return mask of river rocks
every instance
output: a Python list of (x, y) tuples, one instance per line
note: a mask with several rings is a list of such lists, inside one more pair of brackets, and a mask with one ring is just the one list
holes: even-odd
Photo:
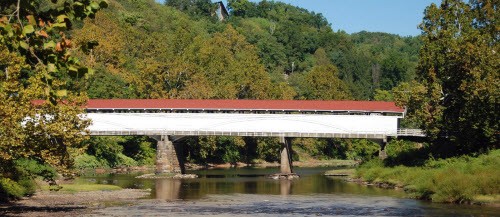
[(119, 190), (97, 191), (72, 192), (38, 191), (32, 196), (24, 198), (21, 200), (8, 204), (0, 204), (0, 216), (34, 216), (38, 217), (71, 216), (88, 216), (88, 213), (96, 209), (101, 209), (110, 206), (129, 206), (138, 202), (139, 199), (149, 197), (151, 193), (151, 189), (123, 189)]
[(346, 181), (348, 182), (352, 182), (363, 185), (368, 186), (375, 186), (380, 188), (391, 189), (396, 189), (396, 190), (400, 189), (404, 189), (404, 186), (396, 184), (384, 182), (369, 182), (362, 180), (364, 179), (356, 178), (347, 178)]
[(295, 173), (286, 174), (282, 173), (276, 173), (278, 174), (273, 174), (268, 176), (267, 178), (278, 180), (290, 180), (299, 178), (300, 176)]
[(135, 178), (148, 179), (191, 179), (198, 178), (198, 175), (194, 174), (180, 174), (170, 173), (166, 173), (164, 174), (146, 174), (135, 177)]
[(172, 177), (174, 179), (191, 179), (198, 178), (198, 175), (194, 174), (177, 174)]

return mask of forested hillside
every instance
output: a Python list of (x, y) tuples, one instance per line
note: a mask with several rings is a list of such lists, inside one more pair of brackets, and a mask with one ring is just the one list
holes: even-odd
[(97, 71), (84, 86), (78, 87), (87, 90), (91, 98), (176, 98), (279, 99), (349, 99), (372, 100), (376, 89), (389, 90), (402, 81), (407, 81), (414, 77), (420, 43), (417, 37), (404, 37), (383, 33), (362, 32), (350, 35), (343, 32), (333, 32), (331, 26), (322, 15), (279, 2), (264, 1), (257, 3), (242, 1), (229, 2), (231, 14), (228, 20), (220, 21), (215, 16), (215, 5), (208, 1), (167, 1), (165, 6), (150, 0), (110, 0), (108, 8), (98, 13), (95, 19), (82, 22), (72, 34), (77, 43), (96, 42), (97, 47), (87, 49), (89, 55), (81, 55), (85, 62)]
[[(87, 92), (90, 98), (176, 98), (199, 99), (255, 99), (390, 100), (392, 94), (388, 91), (401, 82), (410, 80), (414, 77), (420, 43), (418, 37), (402, 37), (385, 33), (362, 32), (350, 35), (343, 32), (334, 32), (325, 18), (320, 14), (279, 2), (263, 1), (256, 3), (245, 1), (229, 1), (230, 17), (220, 22), (215, 13), (217, 5), (208, 0), (170, 0), (161, 5), (153, 0), (110, 0), (108, 8), (97, 13), (95, 19), (79, 22), (71, 33), (75, 43), (87, 45), (79, 55), (82, 62), (95, 70), (86, 81), (75, 86), (78, 90)], [(202, 137), (187, 140), (188, 160), (200, 163), (214, 162), (218, 163), (243, 161), (250, 162), (257, 159), (272, 161), (278, 160), (279, 141), (269, 138), (216, 138)], [(370, 157), (379, 149), (377, 144), (353, 140), (298, 139), (293, 141), (300, 157), (364, 159)], [(154, 140), (131, 150), (130, 139), (104, 139), (91, 139), (88, 153), (104, 160), (109, 167), (132, 162), (150, 162), (154, 154)], [(96, 165), (91, 156), (85, 156), (90, 165)], [(123, 151), (128, 154), (115, 154)]]

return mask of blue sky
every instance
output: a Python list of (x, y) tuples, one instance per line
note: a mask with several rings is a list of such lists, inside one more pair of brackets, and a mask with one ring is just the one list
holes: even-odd
[(374, 32), (386, 32), (406, 36), (410, 35), (414, 36), (420, 34), (420, 30), (416, 27), (422, 21), (424, 9), (432, 3), (439, 4), (442, 0), (281, 0), (279, 1), (304, 8), (317, 13), (322, 13), (335, 31), (339, 30), (343, 30), (350, 34), (364, 30)]
[[(424, 9), (432, 3), (439, 4), (442, 0), (276, 0), (313, 11), (317, 13), (322, 13), (335, 31), (342, 30), (348, 33), (353, 33), (361, 31), (380, 32), (384, 32), (406, 36), (415, 36), (420, 34), (420, 30), (417, 27), (422, 21)], [(261, 0), (249, 0), (254, 2), (258, 2)], [(155, 0), (158, 2), (163, 2), (163, 0)], [(222, 1), (227, 5), (227, 0)], [(222, 0), (211, 0), (215, 2)]]

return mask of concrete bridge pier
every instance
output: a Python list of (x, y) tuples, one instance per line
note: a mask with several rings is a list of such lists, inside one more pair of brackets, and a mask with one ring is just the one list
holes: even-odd
[(281, 151), (280, 174), (290, 174), (294, 173), (292, 171), (293, 168), (292, 165), (291, 146), (291, 138), (285, 137), (280, 137)]
[(154, 139), (157, 140), (157, 148), (156, 165), (155, 172), (156, 174), (173, 173), (178, 173), (185, 174), (185, 169), (184, 164), (182, 156), (182, 148), (180, 144), (172, 142), (166, 134), (161, 136), (153, 136)]
[(281, 180), (286, 179), (290, 180), (292, 179), (299, 178), (298, 174), (293, 173), (292, 158), (291, 153), (292, 155), (291, 144), (291, 138), (284, 137), (280, 137), (281, 151), (280, 172), (280, 173), (273, 174), (269, 176), (268, 177), (268, 178), (275, 179), (279, 179)]

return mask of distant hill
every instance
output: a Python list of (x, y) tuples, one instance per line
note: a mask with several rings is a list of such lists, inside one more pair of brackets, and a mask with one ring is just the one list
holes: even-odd
[(414, 78), (420, 44), (418, 37), (402, 37), (390, 34), (362, 32), (350, 35), (343, 32), (334, 32), (324, 17), (320, 14), (280, 2), (263, 1), (258, 3), (246, 1), (229, 1), (230, 17), (221, 23), (215, 15), (216, 5), (207, 0), (168, 0), (164, 5), (151, 0), (109, 0), (109, 8), (98, 13), (95, 19), (79, 23), (72, 35), (78, 45), (94, 40), (98, 46), (88, 50), (87, 54), (79, 54), (82, 60), (97, 71), (85, 84), (74, 85), (87, 92), (91, 98), (197, 98), (328, 99), (373, 99), (376, 89), (390, 90), (400, 82)]

